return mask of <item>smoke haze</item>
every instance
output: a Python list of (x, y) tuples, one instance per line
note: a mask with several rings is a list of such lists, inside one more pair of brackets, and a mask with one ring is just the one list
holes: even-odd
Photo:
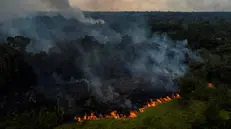
[(81, 12), (78, 8), (82, 10), (93, 11), (231, 11), (231, 2), (228, 0), (172, 0), (149, 0), (145, 1), (135, 0), (68, 0), (14, 0), (1, 0), (0, 3), (1, 6), (0, 11), (0, 21), (19, 16), (24, 16), (30, 13), (33, 13), (37, 11), (49, 11), (54, 10), (59, 11), (74, 8), (74, 12), (83, 17)]
[(71, 7), (71, 6), (68, 0), (3, 0), (1, 1), (0, 2), (1, 7), (0, 10), (0, 21), (1, 21), (23, 17), (30, 15), (34, 13), (41, 12), (47, 12), (54, 11), (66, 17), (67, 18), (74, 18), (85, 23), (87, 23), (94, 24), (99, 22), (103, 23), (103, 21), (101, 20), (96, 20), (89, 18), (85, 18), (85, 17), (83, 13), (79, 8), (75, 7), (76, 8)]
[(139, 0), (70, 0), (71, 5), (76, 7), (80, 7), (82, 10), (99, 11), (231, 11), (231, 1), (229, 0), (143, 0), (145, 1)]
[(31, 13), (36, 11), (40, 11), (59, 10), (70, 8), (70, 7), (79, 8), (82, 10), (97, 11), (231, 11), (231, 2), (228, 0), (157, 0), (148, 0), (144, 1), (138, 0), (68, 0), (14, 0), (1, 0), (0, 3), (1, 6), (0, 11), (0, 20), (3, 20), (17, 16), (25, 15), (27, 13)]

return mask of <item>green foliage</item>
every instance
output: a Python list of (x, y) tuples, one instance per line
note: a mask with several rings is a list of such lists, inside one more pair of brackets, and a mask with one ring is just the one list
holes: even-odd
[(182, 79), (181, 77), (179, 84), (180, 94), (183, 100), (184, 99), (189, 99), (189, 97), (193, 92), (196, 88), (197, 80), (195, 78), (191, 77), (183, 77)]
[(7, 117), (5, 121), (0, 124), (2, 127), (0, 128), (11, 129), (51, 129), (55, 126), (56, 126), (62, 122), (63, 116), (63, 111), (60, 109), (55, 108), (55, 110), (53, 111), (49, 111), (49, 110), (45, 108), (41, 108), (39, 111), (35, 111), (33, 110), (29, 111), (16, 115), (8, 117)]
[(214, 104), (210, 103), (207, 107), (202, 114), (204, 115), (203, 119), (196, 119), (196, 120), (192, 122), (192, 129), (225, 129), (227, 125), (227, 118), (226, 118), (223, 116), (222, 115), (221, 110), (217, 104)]
[(216, 126), (218, 127), (221, 126), (221, 125), (223, 122), (224, 121), (220, 115), (220, 107), (219, 109), (218, 105), (214, 104), (212, 104), (208, 106), (204, 113), (204, 115), (206, 118), (207, 124), (208, 122), (207, 126), (213, 127), (217, 127)]
[(211, 100), (211, 103), (215, 103), (218, 104), (221, 109), (227, 110), (231, 111), (231, 96), (229, 88), (220, 86), (221, 87), (219, 87), (215, 90), (215, 94), (214, 95), (213, 100)]
[(191, 97), (196, 100), (208, 101), (210, 99), (214, 97), (214, 89), (209, 88), (208, 85), (209, 84), (202, 84), (204, 85), (200, 84), (202, 85), (197, 85), (197, 87), (195, 91), (194, 92)]
[(180, 93), (182, 100), (188, 100), (192, 99), (199, 100), (207, 101), (212, 95), (213, 97), (213, 89), (212, 89), (208, 87), (208, 83), (207, 83), (203, 80), (200, 79), (196, 77), (190, 76), (184, 76), (186, 77), (182, 77), (179, 82)]

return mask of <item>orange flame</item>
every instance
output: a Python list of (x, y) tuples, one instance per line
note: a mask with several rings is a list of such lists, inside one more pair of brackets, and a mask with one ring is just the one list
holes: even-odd
[(210, 88), (214, 88), (214, 84), (212, 83), (208, 83), (208, 87)]
[[(181, 95), (177, 94), (171, 97), (167, 96), (167, 97), (157, 99), (154, 101), (151, 99), (147, 104), (140, 108), (139, 109), (138, 111), (130, 111), (129, 115), (127, 116), (123, 114), (118, 114), (117, 111), (113, 111), (108, 115), (103, 116), (101, 113), (98, 118), (97, 116), (93, 114), (95, 113), (90, 113), (90, 115), (85, 114), (82, 118), (80, 117), (74, 117), (74, 121), (75, 120), (80, 123), (81, 123), (87, 120), (96, 120), (108, 118), (114, 118), (119, 120), (123, 120), (129, 118), (134, 118), (139, 114), (143, 112), (148, 109), (148, 108), (157, 106), (159, 104), (171, 101), (173, 99), (177, 99), (181, 97), (179, 96)], [(208, 83), (208, 87), (213, 88), (215, 88), (213, 83)]]
[(109, 115), (103, 116), (101, 113), (98, 118), (97, 116), (93, 114), (95, 113), (90, 113), (90, 115), (85, 114), (82, 118), (80, 117), (74, 117), (74, 121), (75, 120), (80, 123), (85, 121), (88, 120), (96, 120), (108, 118), (114, 118), (119, 120), (123, 120), (129, 118), (134, 118), (139, 114), (144, 111), (148, 109), (146, 108), (154, 107), (159, 104), (171, 101), (173, 99), (177, 99), (181, 97), (179, 96), (181, 95), (177, 94), (170, 97), (168, 96), (166, 97), (155, 100), (156, 101), (151, 100), (145, 105), (137, 111), (130, 111), (129, 115), (127, 116), (123, 114), (118, 114), (117, 111), (112, 111)]

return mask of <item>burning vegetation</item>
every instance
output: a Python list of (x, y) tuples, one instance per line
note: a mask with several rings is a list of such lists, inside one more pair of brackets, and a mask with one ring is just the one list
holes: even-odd
[[(105, 115), (99, 114), (98, 116), (93, 112), (89, 114), (86, 114), (82, 117), (74, 117), (74, 121), (75, 120), (79, 123), (81, 123), (88, 120), (97, 120), (109, 118), (114, 118), (120, 120), (124, 120), (128, 118), (133, 118), (137, 117), (137, 115), (143, 112), (148, 109), (148, 108), (158, 106), (156, 105), (164, 103), (169, 102), (174, 99), (179, 99), (180, 97), (180, 95), (179, 94), (175, 94), (170, 97), (168, 96), (154, 100), (151, 99), (142, 107), (138, 109), (140, 110), (136, 111), (131, 111), (130, 110), (129, 115), (121, 114), (116, 111), (109, 112), (111, 113), (107, 115)], [(208, 83), (208, 87), (211, 88), (215, 88), (213, 83)]]
[(114, 118), (120, 120), (124, 120), (128, 118), (134, 118), (139, 114), (143, 112), (147, 109), (151, 107), (154, 107), (158, 105), (159, 104), (171, 101), (172, 99), (176, 99), (180, 98), (180, 95), (178, 94), (174, 95), (171, 96), (173, 97), (166, 96), (168, 97), (161, 98), (154, 100), (150, 99), (148, 103), (147, 101), (147, 104), (140, 108), (139, 109), (138, 111), (131, 111), (130, 110), (129, 115), (121, 114), (117, 113), (117, 111), (113, 111), (109, 113), (111, 114), (105, 115), (100, 114), (99, 116), (95, 115), (93, 112), (88, 115), (89, 114), (86, 114), (82, 117), (74, 117), (74, 121), (75, 120), (79, 123), (81, 123), (87, 120), (98, 120), (108, 118)]
[(208, 83), (208, 87), (210, 88), (214, 88), (214, 84), (212, 83)]

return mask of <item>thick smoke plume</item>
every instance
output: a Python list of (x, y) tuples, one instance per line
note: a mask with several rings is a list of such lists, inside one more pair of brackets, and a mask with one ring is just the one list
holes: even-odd
[[(30, 15), (23, 18), (17, 19), (3, 23), (0, 27), (0, 34), (3, 39), (9, 36), (23, 35), (32, 39), (30, 43), (26, 48), (26, 52), (31, 52), (32, 56), (26, 57), (26, 61), (33, 66), (38, 78), (38, 83), (35, 90), (44, 94), (50, 99), (56, 100), (58, 98), (60, 105), (66, 107), (67, 112), (75, 113), (85, 106), (97, 106), (93, 108), (105, 109), (101, 105), (112, 107), (135, 108), (138, 102), (163, 95), (167, 92), (177, 92), (178, 90), (175, 79), (186, 74), (188, 66), (185, 63), (186, 57), (196, 57), (194, 53), (188, 48), (187, 40), (181, 41), (173, 41), (165, 35), (156, 35), (149, 32), (146, 17), (138, 15), (133, 15), (129, 16), (122, 14), (104, 16), (105, 24), (86, 24), (76, 19), (68, 18), (63, 15), (54, 15), (50, 13), (39, 13), (39, 15)], [(55, 4), (55, 8), (63, 8), (67, 6), (61, 7)]]

